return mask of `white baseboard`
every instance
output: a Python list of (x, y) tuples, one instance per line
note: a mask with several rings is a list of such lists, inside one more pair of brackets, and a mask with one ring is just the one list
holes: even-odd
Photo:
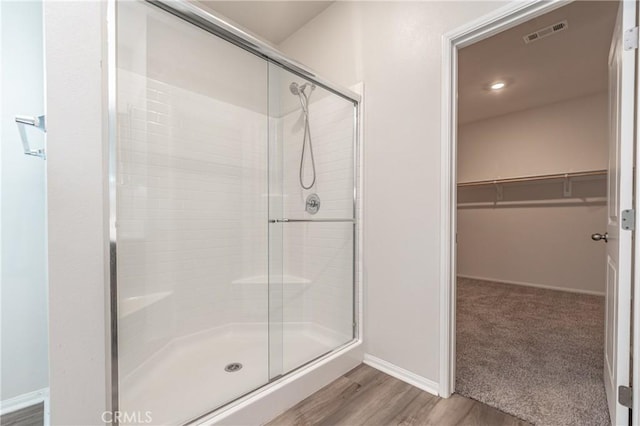
[(0, 401), (0, 415), (6, 414), (44, 402), (45, 406), (45, 415), (46, 415), (48, 404), (49, 388), (44, 388), (35, 391), (20, 395), (4, 400)]
[(602, 296), (606, 294), (603, 292), (599, 292), (595, 291), (578, 289), (559, 287), (540, 284), (525, 282), (508, 280), (485, 277), (473, 276), (460, 274), (456, 274), (458, 278), (472, 279), (475, 280), (495, 282), (499, 283), (530, 287), (546, 289), (566, 292)]
[(368, 365), (407, 383), (434, 395), (438, 396), (439, 385), (437, 383), (411, 372), (386, 361), (366, 353), (363, 362)]

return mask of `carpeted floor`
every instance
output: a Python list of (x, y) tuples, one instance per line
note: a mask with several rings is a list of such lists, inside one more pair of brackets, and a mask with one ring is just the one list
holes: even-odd
[(457, 285), (457, 343), (456, 392), (499, 409), (536, 425), (610, 425), (603, 380), (604, 297), (458, 278)]

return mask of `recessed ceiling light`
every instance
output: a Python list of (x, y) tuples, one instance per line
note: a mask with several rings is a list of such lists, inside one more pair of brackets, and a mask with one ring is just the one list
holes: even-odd
[(502, 89), (506, 86), (506, 83), (501, 81), (497, 81), (499, 82), (495, 82), (490, 85), (490, 89), (496, 91)]

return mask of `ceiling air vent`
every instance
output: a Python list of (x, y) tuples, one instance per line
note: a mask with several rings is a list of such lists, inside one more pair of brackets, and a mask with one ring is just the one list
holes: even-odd
[(554, 34), (558, 32), (562, 31), (568, 28), (568, 24), (567, 20), (565, 20), (546, 27), (526, 35), (523, 38), (526, 44), (536, 41)]

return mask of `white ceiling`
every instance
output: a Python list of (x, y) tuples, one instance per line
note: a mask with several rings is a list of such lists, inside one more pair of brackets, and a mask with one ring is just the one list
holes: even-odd
[(279, 44), (332, 4), (333, 1), (239, 1), (223, 1), (201, 0), (197, 2), (215, 12), (224, 16), (254, 34), (275, 45)]
[[(615, 21), (618, 2), (604, 1), (577, 1), (460, 50), (458, 74), (459, 122), (466, 123), (606, 90), (608, 75), (607, 66), (609, 46)], [(568, 19), (568, 29), (529, 44), (524, 43), (522, 36), (560, 21)], [(494, 92), (485, 90), (486, 84), (499, 80), (506, 80), (511, 82), (506, 88)]]

